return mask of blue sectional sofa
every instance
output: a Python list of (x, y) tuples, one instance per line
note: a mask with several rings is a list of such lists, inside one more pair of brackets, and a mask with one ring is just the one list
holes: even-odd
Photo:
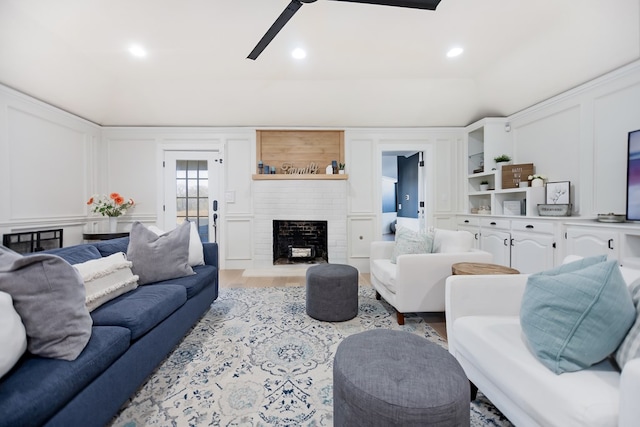
[[(218, 295), (218, 248), (216, 243), (203, 243), (205, 264), (194, 267), (194, 275), (143, 285), (106, 303), (90, 313), (93, 320), (92, 334), (88, 344), (77, 359), (73, 361), (37, 357), (27, 353), (9, 373), (0, 380), (0, 426), (103, 426), (109, 422), (127, 400), (173, 349), (207, 310)], [(129, 237), (106, 241), (79, 245), (48, 251), (74, 264), (127, 251)]]

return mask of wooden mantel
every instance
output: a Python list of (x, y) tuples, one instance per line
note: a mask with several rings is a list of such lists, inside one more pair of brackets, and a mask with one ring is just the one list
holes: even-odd
[[(338, 130), (257, 130), (256, 139), (256, 162), (262, 162), (263, 166), (275, 167), (277, 172), (273, 174), (260, 174), (258, 164), (256, 164), (256, 173), (251, 177), (255, 180), (348, 180), (348, 174), (326, 174), (324, 169), (334, 161), (338, 163), (344, 163), (344, 131)], [(285, 168), (293, 168), (304, 169), (310, 166), (315, 166), (317, 173), (285, 173)]]

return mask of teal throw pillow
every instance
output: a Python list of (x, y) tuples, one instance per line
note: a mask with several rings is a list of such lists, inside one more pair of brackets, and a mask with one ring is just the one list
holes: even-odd
[(396, 230), (394, 251), (392, 252), (391, 262), (395, 264), (398, 256), (406, 254), (417, 254), (432, 253), (434, 234), (425, 230), (415, 231), (405, 227), (398, 226)]
[(581, 370), (601, 361), (613, 353), (618, 347), (636, 318), (635, 308), (628, 289), (616, 261), (599, 261), (591, 257), (550, 270), (529, 276), (522, 301), (520, 316), (522, 330), (533, 353), (547, 367), (556, 374)]

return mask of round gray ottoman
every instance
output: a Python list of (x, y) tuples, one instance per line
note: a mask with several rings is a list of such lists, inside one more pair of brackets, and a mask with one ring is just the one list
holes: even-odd
[(394, 426), (470, 426), (470, 385), (465, 373), (455, 358), (440, 346), (410, 332), (386, 330), (370, 330), (347, 337), (339, 344), (334, 360), (333, 375), (334, 427), (349, 426), (385, 427)]
[(326, 321), (345, 321), (354, 318), (358, 313), (358, 270), (352, 266), (339, 264), (320, 264), (308, 268), (306, 274), (306, 313), (317, 320)]

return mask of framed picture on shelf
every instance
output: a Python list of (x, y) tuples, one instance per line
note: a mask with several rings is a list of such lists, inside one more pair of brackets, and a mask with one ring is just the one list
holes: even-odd
[(548, 182), (546, 185), (546, 204), (570, 204), (570, 181), (562, 181), (560, 182)]

